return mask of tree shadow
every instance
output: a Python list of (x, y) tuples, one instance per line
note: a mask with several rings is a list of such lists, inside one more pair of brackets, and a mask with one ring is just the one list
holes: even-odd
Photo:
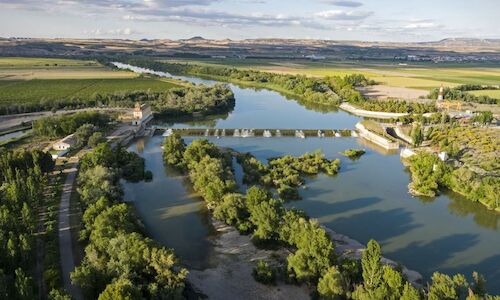
[(307, 200), (307, 197), (315, 197), (321, 194), (326, 193), (330, 193), (330, 190), (323, 190), (315, 188), (307, 191), (307, 195), (305, 195), (303, 200), (296, 202), (291, 202), (291, 206), (304, 209), (310, 217), (319, 218), (336, 214), (338, 214), (362, 208), (365, 208), (378, 203), (382, 201), (382, 199), (377, 197), (368, 197), (358, 198), (347, 201), (328, 203), (320, 201), (315, 201)]
[[(334, 230), (343, 233), (356, 232), (356, 237), (360, 242), (365, 243), (370, 239), (374, 239), (382, 243), (388, 239), (393, 238), (406, 233), (420, 226), (415, 223), (411, 213), (401, 208), (396, 208), (387, 211), (373, 210), (357, 214), (347, 217), (343, 217), (323, 224)], [(352, 206), (347, 203), (345, 210), (357, 208), (366, 207), (367, 203), (372, 205), (383, 200), (375, 197), (373, 198), (362, 198)], [(330, 210), (325, 209), (324, 211), (334, 211)]]
[(426, 243), (413, 242), (404, 248), (385, 253), (390, 257), (392, 257), (398, 261), (403, 262), (406, 266), (417, 270), (428, 280), (434, 271), (438, 271), (451, 274), (459, 272), (464, 272), (464, 268), (460, 267), (452, 268), (443, 267), (447, 260), (451, 258), (455, 253), (459, 253), (466, 250), (478, 243), (478, 236), (474, 234), (467, 234), (465, 233), (446, 236)]

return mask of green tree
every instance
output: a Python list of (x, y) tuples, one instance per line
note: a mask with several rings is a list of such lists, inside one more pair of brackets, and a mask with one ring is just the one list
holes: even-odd
[(255, 225), (255, 229), (254, 234), (257, 238), (264, 240), (271, 240), (277, 237), (281, 214), (282, 207), (280, 202), (274, 199), (269, 199), (271, 200), (262, 202), (254, 207), (250, 212), (250, 221)]
[(401, 300), (420, 300), (421, 298), (419, 291), (408, 282), (406, 282), (404, 286), (401, 298)]
[(493, 121), (494, 117), (493, 118), (493, 113), (490, 111), (482, 111), (478, 113), (473, 117), (473, 121), (484, 125), (489, 124)]
[(185, 168), (184, 158), (184, 154), (186, 146), (184, 141), (179, 134), (175, 133), (166, 138), (163, 144), (163, 158), (166, 163), (181, 169)]
[(274, 271), (269, 265), (268, 263), (263, 260), (258, 260), (252, 272), (252, 274), (256, 281), (260, 282), (264, 284), (274, 284), (276, 279), (276, 275)]
[(17, 268), (15, 271), (15, 286), (17, 293), (19, 299), (24, 299), (29, 300), (33, 299), (35, 295), (33, 287), (32, 278), (25, 273), (22, 268)]
[(413, 127), (411, 134), (412, 139), (415, 146), (420, 146), (424, 140), (424, 136), (422, 130), (422, 128), (420, 124), (417, 124), (417, 125)]
[(71, 300), (71, 297), (65, 292), (61, 290), (56, 289), (52, 289), (49, 293), (49, 300)]
[(120, 278), (115, 281), (107, 285), (104, 291), (99, 295), (98, 300), (128, 300), (143, 299), (143, 298), (140, 292), (130, 280), (126, 278)]
[(338, 268), (332, 265), (327, 271), (319, 280), (317, 290), (322, 300), (323, 299), (343, 299), (345, 294), (345, 284), (342, 273), (338, 269)]
[(319, 224), (316, 220), (307, 220), (303, 218), (299, 218), (297, 224), (291, 226), (293, 229), (289, 237), (289, 243), (297, 248), (296, 252), (289, 255), (287, 259), (288, 263), (288, 271), (298, 279), (300, 280), (315, 279), (328, 270), (335, 258), (333, 250), (334, 246), (330, 238), (324, 229)]
[(88, 145), (93, 148), (97, 146), (97, 145), (106, 141), (106, 140), (103, 136), (102, 132), (94, 132), (88, 139)]
[(467, 292), (468, 284), (464, 276), (460, 274), (454, 275), (453, 277), (437, 272), (432, 275), (432, 280), (431, 284), (429, 288), (428, 296), (429, 300), (445, 300), (459, 299), (466, 296)]
[(235, 193), (225, 194), (222, 201), (214, 210), (214, 217), (230, 225), (235, 225), (239, 230), (244, 232), (248, 231), (251, 225), (248, 221), (249, 214), (245, 205), (245, 200), (241, 194)]
[(373, 239), (368, 242), (366, 250), (362, 253), (362, 275), (365, 288), (369, 290), (372, 290), (376, 288), (381, 284), (383, 272), (382, 267), (380, 262), (381, 258), (381, 250), (380, 245)]
[(268, 201), (271, 197), (270, 193), (266, 190), (258, 187), (257, 186), (253, 186), (248, 189), (247, 188), (246, 197), (246, 205), (247, 207), (250, 211), (254, 209), (260, 203)]

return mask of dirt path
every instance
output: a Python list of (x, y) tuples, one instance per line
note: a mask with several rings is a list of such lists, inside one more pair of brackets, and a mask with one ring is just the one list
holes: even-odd
[(58, 222), (60, 255), (62, 276), (64, 289), (71, 295), (72, 299), (80, 300), (84, 299), (82, 293), (79, 287), (71, 284), (70, 274), (75, 268), (71, 235), (70, 224), (70, 198), (77, 171), (77, 162), (73, 167), (65, 169), (67, 176), (63, 186), (59, 208), (59, 218)]

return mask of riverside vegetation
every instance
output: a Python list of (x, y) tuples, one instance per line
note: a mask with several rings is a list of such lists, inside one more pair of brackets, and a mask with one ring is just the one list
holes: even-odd
[(500, 192), (500, 160), (498, 156), (500, 149), (497, 132), (491, 128), (467, 127), (453, 125), (444, 125), (440, 128), (427, 132), (427, 137), (431, 142), (431, 146), (440, 151), (446, 152), (449, 156), (449, 161), (443, 162), (435, 155), (421, 151), (416, 155), (409, 158), (412, 181), (410, 188), (417, 194), (433, 197), (442, 188), (448, 188), (465, 196), (472, 201), (480, 202), (490, 209), (500, 210), (500, 202), (498, 196)]
[[(235, 227), (243, 234), (251, 234), (254, 241), (261, 246), (286, 247), (290, 252), (283, 267), (274, 270), (265, 262), (258, 262), (254, 271), (256, 280), (266, 283), (272, 283), (278, 274), (282, 274), (289, 283), (306, 283), (316, 288), (313, 296), (328, 299), (457, 299), (461, 298), (476, 299), (498, 299), (486, 294), (485, 283), (481, 275), (474, 273), (472, 283), (468, 282), (462, 274), (451, 276), (435, 272), (426, 290), (415, 287), (407, 281), (400, 271), (381, 263), (382, 254), (379, 244), (373, 240), (368, 243), (367, 249), (363, 252), (361, 262), (335, 256), (335, 246), (327, 233), (317, 221), (309, 218), (300, 210), (284, 208), (282, 200), (274, 199), (267, 190), (254, 186), (248, 189), (245, 194), (237, 193), (232, 168), (232, 154), (228, 151), (223, 151), (206, 140), (195, 140), (188, 147), (179, 135), (173, 134), (165, 139), (163, 156), (165, 163), (188, 173), (194, 189), (201, 195), (215, 218)], [(313, 163), (313, 168), (319, 165)]]
[[(43, 205), (50, 205), (52, 194), (45, 195), (44, 191), (48, 181), (47, 173), (53, 169), (54, 165), (50, 155), (39, 150), (27, 151), (8, 151), (0, 150), (0, 299), (35, 299), (39, 292), (35, 287), (34, 280), (37, 248), (35, 243), (37, 230), (38, 212)], [(52, 246), (57, 244), (57, 235), (54, 235), (55, 229), (53, 222), (54, 214), (57, 209), (52, 208), (48, 213), (46, 228), (47, 232), (46, 239), (47, 255), (44, 262), (45, 272), (42, 276), (49, 291), (57, 294), (60, 287), (57, 251), (54, 252)]]
[[(467, 92), (471, 91), (486, 90), (497, 90), (500, 88), (496, 86), (485, 86), (479, 85), (467, 84), (465, 85), (461, 85), (453, 88), (445, 87), (443, 93), (444, 99), (456, 100), (460, 100), (466, 102), (471, 102), (483, 104), (500, 104), (500, 99), (495, 98), (485, 95), (477, 96)], [(435, 88), (429, 93), (428, 97), (432, 99), (437, 99), (439, 94), (439, 88)]]
[[(223, 84), (208, 87), (203, 85), (195, 86), (175, 87), (171, 85), (167, 85), (162, 89), (144, 89), (131, 90), (125, 87), (121, 90), (107, 93), (101, 93), (97, 92), (80, 96), (59, 96), (55, 97), (51, 90), (46, 91), (46, 96), (41, 96), (33, 101), (24, 101), (15, 105), (11, 103), (0, 105), (0, 114), (11, 114), (53, 110), (64, 109), (74, 109), (92, 107), (132, 107), (137, 102), (143, 102), (151, 104), (154, 111), (161, 114), (170, 115), (174, 114), (179, 115), (190, 114), (195, 112), (204, 114), (218, 112), (225, 112), (231, 110), (234, 106), (234, 96), (229, 88)], [(139, 79), (129, 79), (132, 80), (141, 80)]]
[(72, 281), (82, 287), (86, 296), (93, 299), (177, 299), (182, 298), (187, 271), (179, 266), (172, 250), (160, 246), (145, 235), (143, 226), (130, 205), (122, 202), (121, 198), (123, 193), (119, 182), (120, 178), (128, 179), (138, 179), (144, 172), (144, 161), (137, 154), (127, 152), (124, 148), (112, 149), (107, 143), (102, 143), (82, 158), (80, 170), (78, 177), (78, 192), (83, 210), (83, 227), (80, 233), (80, 239), (88, 243), (82, 263), (71, 274)]
[(259, 88), (266, 88), (299, 98), (306, 103), (317, 104), (336, 107), (343, 101), (349, 102), (362, 109), (389, 112), (403, 112), (420, 114), (437, 111), (434, 103), (426, 104), (395, 100), (385, 101), (370, 100), (365, 98), (355, 87), (368, 85), (376, 83), (360, 74), (353, 74), (342, 77), (338, 76), (321, 78), (315, 78), (302, 75), (289, 75), (257, 71), (253, 70), (211, 66), (190, 64), (170, 63), (139, 59), (131, 59), (126, 62), (132, 65), (175, 74), (200, 76)]

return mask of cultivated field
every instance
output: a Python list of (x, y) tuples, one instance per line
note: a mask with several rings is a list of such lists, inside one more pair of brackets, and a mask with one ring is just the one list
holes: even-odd
[(132, 72), (116, 70), (104, 66), (94, 61), (36, 58), (0, 58), (0, 105), (7, 105), (17, 103), (36, 102), (53, 99), (57, 100), (75, 97), (87, 98), (97, 93), (104, 94), (125, 91), (143, 90), (162, 91), (178, 86), (178, 81), (139, 76)]
[[(389, 89), (386, 87), (396, 87), (395, 92), (391, 97), (398, 97), (405, 94), (422, 96), (422, 92), (416, 92), (415, 90), (428, 91), (441, 85), (452, 87), (463, 84), (499, 85), (500, 81), (500, 64), (480, 63), (466, 63), (440, 64), (417, 62), (410, 62), (401, 65), (397, 62), (391, 61), (384, 62), (358, 61), (336, 61), (324, 60), (320, 61), (300, 60), (248, 59), (198, 59), (194, 60), (174, 60), (178, 62), (188, 62), (202, 64), (232, 66), (239, 68), (249, 68), (272, 72), (277, 72), (289, 74), (302, 74), (310, 76), (342, 76), (355, 73), (360, 73), (380, 83), (380, 94), (386, 94)], [(404, 91), (404, 88), (408, 88), (412, 90)]]
[(482, 96), (480, 95), (488, 96), (494, 98), (500, 99), (500, 90), (479, 90), (475, 91), (471, 91), (469, 92), (477, 96)]
[(133, 78), (139, 76), (131, 72), (120, 71), (105, 67), (94, 61), (73, 60), (63, 59), (39, 58), (0, 58), (0, 80), (18, 80), (41, 79), (81, 79), (104, 78)]

